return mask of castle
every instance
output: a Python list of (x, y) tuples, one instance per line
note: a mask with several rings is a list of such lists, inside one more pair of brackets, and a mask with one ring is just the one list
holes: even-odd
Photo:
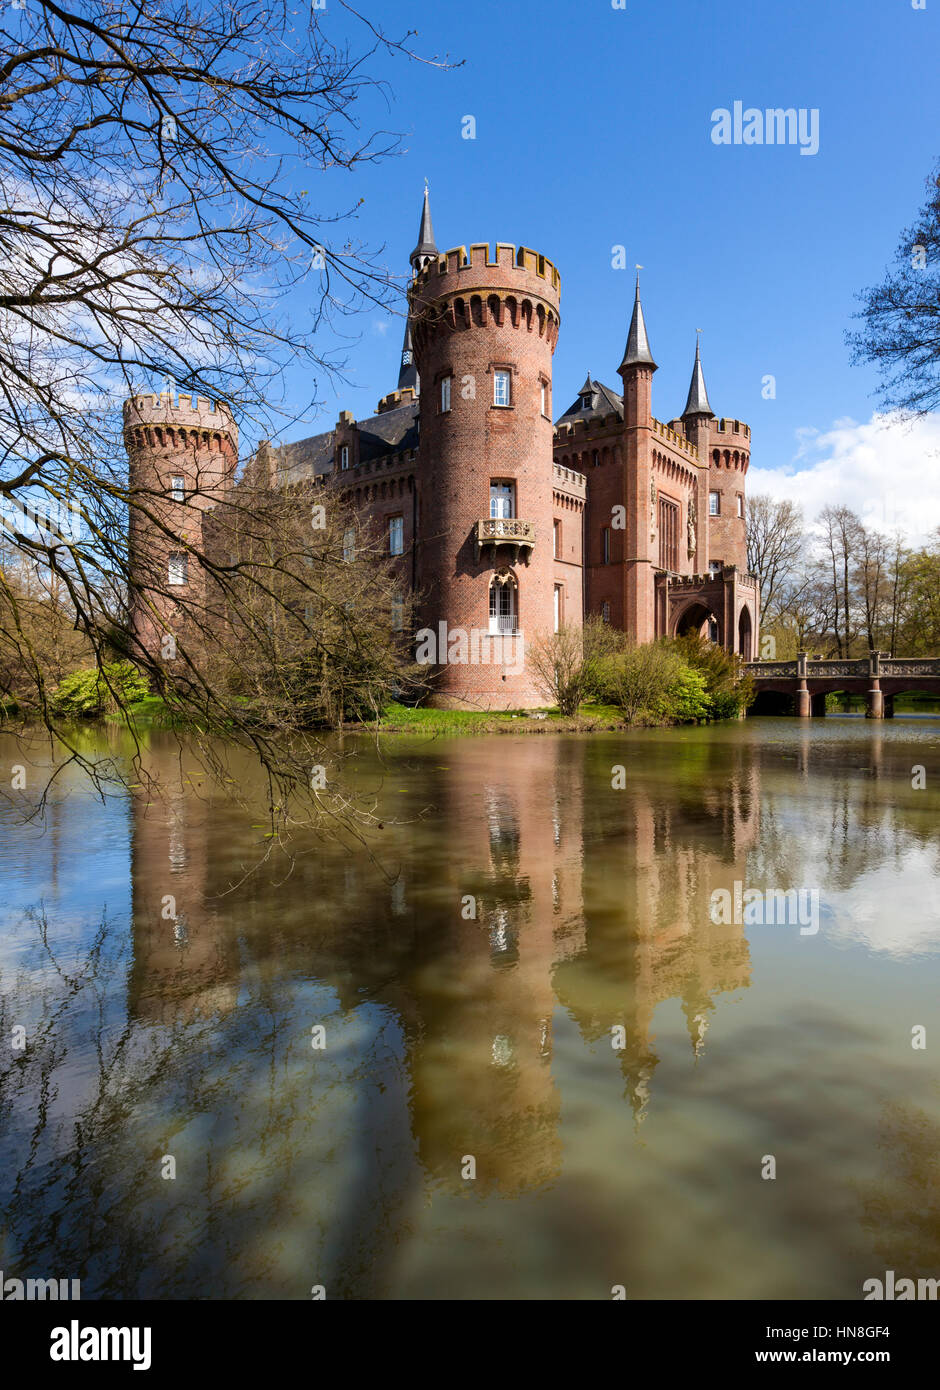
[[(380, 528), (400, 570), (403, 591), (416, 595), (417, 627), (435, 641), (435, 704), (479, 708), (524, 708), (547, 703), (524, 656), (524, 641), (595, 614), (643, 642), (693, 630), (749, 660), (756, 648), (759, 619), (757, 582), (747, 571), (745, 486), (751, 430), (737, 419), (716, 418), (709, 403), (698, 346), (685, 410), (666, 424), (652, 414), (653, 360), (638, 285), (616, 392), (589, 375), (571, 405), (553, 422), (552, 360), (560, 328), (560, 274), (548, 257), (522, 246), (475, 244), (438, 253), (426, 188), (415, 250), (398, 384), (363, 421), (344, 410), (333, 430), (265, 452), (276, 487), (334, 487), (354, 507), (362, 525)], [(204, 542), (212, 514), (235, 484), (238, 430), (225, 406), (170, 394), (129, 398), (123, 417), (133, 485), (161, 501), (131, 523), (132, 594), (146, 590), (142, 570), (180, 587), (204, 583), (189, 565), (185, 546)], [(152, 647), (172, 621), (171, 610), (133, 597), (131, 614), (139, 640)], [(453, 634), (471, 634), (470, 644), (452, 643)]]

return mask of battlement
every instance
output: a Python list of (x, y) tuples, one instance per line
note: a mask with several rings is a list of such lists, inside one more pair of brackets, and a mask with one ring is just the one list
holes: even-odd
[(602, 416), (596, 415), (589, 420), (577, 418), (558, 423), (554, 428), (554, 437), (556, 444), (576, 439), (586, 439), (608, 433), (611, 426), (620, 428), (622, 424), (621, 418), (617, 412), (612, 411)]
[(566, 492), (582, 500), (586, 497), (587, 481), (585, 475), (555, 462), (553, 466), (553, 484), (556, 490)]
[(376, 409), (376, 414), (382, 414), (412, 404), (416, 398), (417, 394), (414, 387), (406, 387), (400, 390), (395, 390), (379, 400)]
[(693, 459), (699, 459), (699, 449), (683, 435), (678, 433), (670, 427), (657, 419), (653, 418), (651, 422), (652, 431), (664, 439), (675, 449)]
[(224, 433), (237, 440), (237, 429), (229, 407), (225, 402), (218, 402), (202, 397), (196, 398), (195, 403), (191, 395), (167, 391), (154, 394), (136, 394), (125, 400), (123, 407), (124, 430), (145, 426), (166, 426)]
[[(464, 287), (458, 282), (464, 277), (470, 286), (484, 272), (479, 285), (488, 287), (502, 282), (510, 285), (517, 276), (543, 283), (543, 293), (549, 298), (556, 299), (560, 294), (560, 273), (554, 263), (545, 256), (530, 248), (509, 243), (496, 243), (493, 258), (489, 243), (473, 243), (469, 248), (458, 246), (443, 253), (416, 275), (413, 286), (413, 293), (432, 298), (441, 292), (440, 281), (455, 277), (458, 283), (447, 287), (456, 290)], [(497, 277), (485, 272), (500, 271)]]
[(720, 418), (712, 422), (711, 432), (726, 434), (730, 433), (743, 435), (745, 439), (750, 439), (751, 431), (748, 425), (736, 419)]

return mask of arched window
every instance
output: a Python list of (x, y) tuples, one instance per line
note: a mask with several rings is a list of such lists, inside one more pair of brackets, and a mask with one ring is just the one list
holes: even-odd
[(517, 588), (515, 580), (511, 575), (497, 576), (491, 581), (489, 595), (489, 630), (491, 634), (515, 633), (518, 629), (518, 615)]

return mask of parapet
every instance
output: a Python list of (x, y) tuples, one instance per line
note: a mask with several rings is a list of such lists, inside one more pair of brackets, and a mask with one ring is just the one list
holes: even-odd
[(166, 426), (224, 433), (236, 441), (238, 433), (229, 405), (222, 401), (217, 402), (203, 397), (194, 398), (190, 395), (168, 391), (154, 394), (136, 394), (125, 400), (123, 407), (124, 431), (140, 426)]
[(748, 425), (736, 419), (721, 418), (712, 421), (712, 433), (741, 434), (745, 439), (750, 439), (751, 431)]
[(395, 390), (384, 397), (377, 403), (376, 414), (382, 414), (412, 404), (416, 398), (416, 391), (414, 387), (406, 387), (399, 390)]
[(496, 242), (493, 255), (489, 243), (473, 243), (469, 248), (458, 246), (441, 254), (416, 275), (412, 288), (413, 297), (430, 300), (443, 293), (495, 288), (501, 285), (539, 294), (551, 302), (557, 302), (560, 295), (560, 274), (554, 263), (544, 255), (528, 247)]

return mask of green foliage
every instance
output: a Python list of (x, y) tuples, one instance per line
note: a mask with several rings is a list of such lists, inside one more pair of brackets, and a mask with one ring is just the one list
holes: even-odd
[(654, 723), (673, 722), (677, 708), (693, 699), (692, 692), (686, 687), (683, 694), (683, 678), (690, 671), (680, 657), (659, 642), (632, 647), (604, 658), (599, 664), (597, 678), (599, 698), (619, 707), (630, 723)]
[(664, 715), (672, 722), (686, 723), (703, 721), (711, 716), (712, 706), (705, 677), (700, 671), (687, 667), (677, 673), (675, 681), (666, 694), (663, 704)]
[(598, 698), (617, 705), (630, 723), (686, 723), (737, 717), (753, 697), (751, 683), (737, 657), (694, 635), (673, 640), (664, 639), (641, 646), (629, 646), (602, 659), (598, 664), (596, 693)]
[(144, 699), (149, 693), (149, 686), (145, 677), (129, 661), (119, 661), (97, 668), (79, 670), (67, 676), (59, 683), (50, 700), (51, 712), (59, 718), (94, 718)]
[(753, 702), (755, 693), (752, 680), (745, 670), (741, 658), (695, 633), (691, 633), (664, 643), (690, 667), (701, 674), (705, 682), (708, 699), (708, 717), (715, 720), (735, 718)]

